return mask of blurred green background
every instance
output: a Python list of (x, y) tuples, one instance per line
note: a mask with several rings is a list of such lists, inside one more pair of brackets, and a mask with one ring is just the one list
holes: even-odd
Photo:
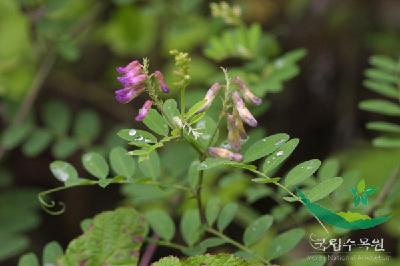
[[(167, 81), (171, 83), (172, 60), (169, 51), (173, 49), (189, 52), (192, 58), (191, 72), (192, 80), (188, 94), (188, 102), (192, 103), (201, 98), (211, 83), (222, 76), (217, 66), (223, 66), (243, 74), (259, 94), (266, 95), (268, 108), (256, 110), (260, 124), (266, 129), (267, 134), (285, 132), (301, 140), (299, 147), (281, 171), (285, 172), (298, 162), (314, 158), (338, 158), (344, 170), (354, 170), (370, 184), (379, 187), (400, 161), (400, 149), (373, 148), (369, 141), (376, 135), (365, 129), (365, 123), (380, 116), (357, 109), (358, 102), (374, 95), (363, 87), (363, 72), (368, 66), (368, 57), (374, 54), (382, 54), (394, 57), (400, 56), (400, 0), (371, 1), (353, 0), (250, 0), (233, 2), (241, 7), (244, 25), (262, 28), (261, 46), (239, 48), (240, 40), (231, 39), (223, 44), (223, 33), (229, 32), (229, 27), (223, 19), (211, 16), (210, 1), (196, 0), (112, 0), (1, 0), (0, 5), (0, 122), (2, 129), (2, 141), (0, 149), (0, 265), (16, 265), (15, 256), (28, 249), (39, 252), (46, 242), (56, 240), (65, 245), (80, 232), (79, 224), (82, 219), (127, 202), (136, 204), (138, 198), (147, 196), (133, 189), (112, 187), (106, 189), (94, 188), (71, 189), (56, 195), (67, 204), (67, 212), (60, 216), (50, 216), (40, 210), (36, 197), (38, 191), (58, 186), (47, 167), (51, 161), (60, 158), (79, 165), (81, 152), (92, 149), (104, 152), (120, 142), (115, 136), (116, 129), (133, 126), (133, 117), (143, 101), (136, 101), (128, 105), (118, 104), (114, 99), (114, 91), (117, 87), (115, 67), (126, 64), (135, 58), (149, 57), (152, 68), (165, 70)], [(263, 73), (283, 55), (295, 49), (299, 56), (271, 81), (263, 81)], [(384, 235), (388, 240), (386, 247), (396, 258), (400, 233), (400, 223), (393, 221), (383, 228), (377, 229), (376, 235)], [(186, 150), (178, 145), (173, 149), (165, 151), (162, 158), (170, 163), (172, 175), (180, 175), (174, 155), (180, 151), (184, 161)], [(273, 207), (271, 201), (263, 198), (251, 205), (256, 211), (265, 212)], [(158, 257), (170, 254), (169, 250), (159, 249)], [(4, 130), (15, 123), (20, 124), (13, 130)], [(259, 72), (260, 76), (252, 76), (252, 68)], [(37, 140), (27, 142), (28, 136)], [(392, 209), (395, 215), (400, 209)]]

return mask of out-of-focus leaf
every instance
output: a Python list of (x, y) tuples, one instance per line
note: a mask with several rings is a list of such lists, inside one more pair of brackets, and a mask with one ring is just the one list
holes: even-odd
[(85, 110), (80, 112), (79, 112), (76, 118), (75, 124), (74, 127), (74, 136), (84, 145), (88, 145), (92, 143), (98, 136), (100, 132), (100, 120), (98, 116), (95, 111), (89, 110)]
[(305, 233), (303, 229), (295, 228), (297, 229), (292, 229), (283, 233), (279, 235), (270, 242), (269, 247), (267, 251), (267, 258), (271, 260), (279, 257), (289, 252), (294, 248), (295, 248), (300, 241), (304, 237)]
[(391, 116), (400, 116), (400, 105), (393, 103), (389, 101), (377, 99), (372, 99), (370, 100), (366, 100), (361, 102), (359, 105), (360, 108), (367, 111), (378, 113)]
[(295, 263), (295, 266), (324, 266), (326, 262), (326, 257), (322, 255), (315, 255), (311, 256), (308, 256)]
[(9, 127), (2, 133), (1, 140), (1, 145), (6, 149), (12, 149), (19, 145), (22, 142), (28, 137), (28, 135), (32, 129), (32, 125), (29, 123), (24, 123), (20, 125), (13, 125)]
[(264, 215), (253, 221), (245, 230), (243, 237), (243, 241), (246, 246), (252, 245), (253, 244), (262, 238), (272, 224), (273, 220), (273, 217), (269, 215)]
[(121, 55), (132, 55), (134, 52), (142, 54), (146, 54), (154, 47), (154, 43), (156, 39), (157, 30), (156, 29), (157, 21), (154, 11), (150, 9), (144, 8), (139, 9), (131, 5), (129, 6), (122, 6), (114, 10), (111, 15), (109, 21), (105, 24), (104, 28), (100, 30), (99, 35), (102, 40), (111, 47), (114, 52)]
[(160, 159), (156, 151), (150, 153), (148, 158), (141, 160), (139, 160), (138, 164), (139, 168), (144, 175), (144, 176), (149, 177), (153, 179), (157, 179), (160, 177), (161, 173)]
[(224, 206), (220, 213), (218, 217), (217, 224), (218, 230), (221, 231), (222, 231), (231, 223), (235, 216), (238, 208), (238, 205), (235, 203), (228, 203), (228, 204)]
[(114, 147), (110, 152), (109, 156), (110, 164), (111, 167), (114, 172), (119, 175), (123, 176), (127, 178), (132, 178), (135, 172), (136, 167), (136, 163), (134, 159), (130, 156), (127, 154), (127, 150), (121, 147)]
[(332, 158), (324, 161), (318, 172), (318, 178), (321, 180), (325, 180), (331, 178), (332, 178), (338, 175), (340, 166), (339, 163), (340, 162), (336, 159)]
[(27, 254), (22, 256), (19, 261), (18, 264), (18, 266), (39, 266), (39, 261), (37, 257), (34, 253), (29, 253)]
[(308, 189), (305, 193), (310, 200), (312, 202), (317, 201), (324, 198), (334, 191), (342, 184), (343, 180), (341, 177), (333, 177), (335, 178), (330, 178), (323, 181), (318, 184), (314, 187), (309, 190)]
[(196, 243), (199, 239), (200, 235), (200, 228), (201, 224), (198, 210), (194, 209), (190, 209), (186, 211), (185, 211), (181, 219), (180, 228), (181, 233), (183, 238), (188, 245), (191, 246)]
[(52, 139), (52, 137), (51, 133), (44, 129), (39, 128), (34, 130), (32, 134), (29, 138), (24, 144), (22, 148), (22, 150), (26, 156), (33, 157), (39, 154), (45, 149), (47, 148), (50, 143)]
[(221, 203), (219, 198), (215, 197), (212, 197), (207, 203), (205, 211), (206, 219), (209, 226), (212, 226), (216, 220), (220, 211), (221, 206), (220, 205)]
[(66, 104), (62, 102), (57, 100), (53, 100), (46, 103), (43, 109), (42, 116), (43, 120), (47, 127), (55, 133), (59, 135), (66, 134), (70, 126), (71, 122), (71, 113), (70, 109), (66, 105)]
[(63, 254), (63, 250), (61, 246), (56, 242), (54, 241), (47, 244), (46, 245), (43, 251), (43, 264), (46, 266), (55, 266), (57, 261)]
[(51, 150), (54, 157), (60, 159), (64, 159), (70, 156), (75, 152), (76, 152), (79, 147), (78, 143), (75, 139), (66, 137), (57, 140), (53, 145)]
[(149, 211), (145, 214), (145, 216), (151, 227), (156, 233), (167, 241), (170, 241), (173, 237), (175, 233), (175, 225), (171, 217), (164, 210), (158, 209), (154, 209)]

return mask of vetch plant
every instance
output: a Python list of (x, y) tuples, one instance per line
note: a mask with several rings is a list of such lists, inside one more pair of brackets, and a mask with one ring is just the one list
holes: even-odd
[[(49, 194), (75, 186), (98, 185), (104, 188), (111, 184), (145, 185), (174, 190), (183, 198), (182, 203), (191, 198), (196, 202), (195, 208), (190, 207), (184, 210), (180, 219), (179, 231), (184, 243), (175, 240), (177, 234), (174, 218), (165, 209), (153, 208), (144, 212), (144, 220), (153, 232), (153, 236), (146, 238), (147, 248), (142, 255), (141, 265), (149, 265), (156, 245), (165, 246), (176, 249), (189, 256), (204, 254), (210, 249), (223, 245), (230, 245), (237, 250), (236, 255), (243, 258), (249, 262), (234, 257), (195, 257), (182, 261), (175, 258), (164, 259), (153, 265), (167, 265), (167, 261), (179, 265), (190, 265), (189, 260), (233, 259), (238, 261), (238, 265), (258, 265), (272, 265), (272, 262), (294, 249), (306, 234), (303, 228), (289, 228), (270, 241), (265, 252), (258, 252), (255, 248), (268, 232), (275, 219), (279, 219), (278, 213), (261, 215), (248, 222), (243, 234), (243, 241), (239, 242), (224, 232), (233, 221), (241, 205), (236, 202), (223, 203), (218, 197), (204, 199), (206, 173), (220, 169), (237, 174), (248, 173), (254, 185), (263, 191), (260, 197), (266, 196), (263, 186), (275, 186), (279, 188), (277, 196), (292, 204), (304, 205), (308, 211), (319, 223), (325, 232), (330, 233), (324, 222), (335, 226), (350, 229), (367, 228), (384, 222), (388, 217), (371, 218), (358, 213), (335, 213), (314, 203), (328, 197), (342, 185), (343, 179), (336, 176), (338, 171), (337, 162), (331, 161), (321, 166), (321, 161), (314, 159), (302, 163), (291, 169), (283, 179), (274, 174), (282, 163), (289, 157), (299, 143), (299, 139), (292, 139), (285, 133), (274, 134), (260, 139), (252, 140), (252, 144), (245, 146), (250, 139), (246, 131), (247, 127), (257, 127), (257, 121), (251, 111), (251, 105), (262, 105), (262, 99), (256, 96), (240, 76), (232, 77), (227, 69), (223, 68), (224, 80), (215, 82), (209, 89), (203, 99), (188, 108), (185, 104), (185, 94), (190, 84), (190, 76), (187, 71), (190, 65), (189, 54), (173, 51), (175, 59), (175, 75), (177, 80), (173, 85), (167, 84), (159, 70), (152, 72), (148, 60), (144, 59), (142, 64), (136, 60), (116, 70), (123, 75), (117, 78), (124, 87), (115, 92), (117, 101), (125, 104), (135, 99), (139, 94), (146, 95), (145, 103), (134, 115), (137, 122), (143, 124), (148, 130), (133, 128), (122, 130), (117, 134), (133, 148), (127, 150), (121, 147), (116, 147), (111, 150), (108, 162), (102, 155), (95, 152), (88, 152), (82, 156), (83, 167), (98, 180), (80, 178), (73, 165), (63, 161), (56, 161), (51, 164), (51, 170), (55, 177), (65, 185), (40, 193), (39, 198), (43, 206), (51, 214), (61, 214), (65, 207), (62, 202), (58, 207), (55, 201), (48, 201)], [(181, 180), (170, 181), (164, 178), (161, 169), (164, 167), (159, 155), (161, 149), (176, 142), (185, 143), (197, 153), (197, 157), (190, 164), (188, 174)], [(216, 101), (222, 102), (216, 122), (207, 112)], [(178, 87), (180, 91), (180, 103), (175, 99), (166, 97), (172, 86)], [(325, 260), (317, 256), (312, 265), (323, 265)], [(320, 180), (316, 182), (312, 176), (321, 167), (318, 175)], [(92, 260), (89, 255), (82, 260)], [(140, 170), (139, 175), (136, 170), (136, 163)], [(60, 259), (60, 265), (68, 265)], [(368, 226), (358, 226), (367, 222)], [(172, 167), (183, 167), (177, 164)], [(283, 206), (291, 207), (283, 202)], [(351, 200), (350, 192), (347, 199)]]
[[(149, 59), (137, 60), (116, 68), (118, 82), (123, 86), (115, 91), (115, 100), (122, 104), (144, 102), (131, 114), (133, 125), (116, 133), (124, 143), (108, 149), (94, 149), (93, 143), (97, 136), (89, 123), (99, 119), (95, 116), (86, 115), (79, 123), (78, 131), (86, 141), (80, 145), (65, 144), (56, 158), (64, 159), (80, 147), (84, 152), (81, 157), (81, 163), (87, 174), (82, 174), (69, 162), (58, 160), (51, 163), (50, 169), (54, 177), (64, 185), (39, 193), (39, 201), (49, 214), (63, 214), (66, 204), (51, 199), (52, 193), (79, 186), (98, 186), (105, 188), (113, 184), (120, 184), (126, 197), (121, 208), (99, 214), (82, 222), (82, 235), (71, 241), (64, 253), (60, 245), (53, 242), (45, 247), (42, 258), (44, 265), (155, 265), (268, 265), (285, 264), (318, 266), (325, 264), (326, 258), (318, 255), (295, 259), (287, 255), (303, 242), (307, 230), (315, 230), (325, 235), (347, 233), (351, 230), (371, 228), (387, 221), (391, 216), (373, 213), (383, 200), (379, 195), (376, 200), (372, 198), (374, 190), (366, 186), (360, 176), (350, 171), (341, 172), (339, 161), (332, 159), (322, 162), (317, 159), (310, 159), (293, 166), (286, 174), (279, 169), (296, 149), (300, 140), (283, 133), (265, 135), (257, 120), (257, 115), (266, 110), (266, 94), (281, 91), (283, 82), (300, 72), (295, 63), (306, 54), (300, 49), (272, 59), (268, 49), (274, 41), (270, 35), (263, 34), (259, 24), (248, 26), (242, 21), (240, 8), (223, 3), (212, 5), (213, 16), (224, 20), (229, 27), (210, 39), (204, 52), (207, 57), (223, 65), (224, 60), (235, 59), (240, 61), (240, 67), (224, 68), (194, 85), (190, 69), (192, 60), (189, 54), (174, 50), (169, 53), (174, 57), (173, 82), (167, 74), (167, 68), (153, 69)], [(62, 119), (53, 115), (66, 113), (57, 104), (46, 120), (51, 132), (47, 138), (39, 136), (39, 143), (33, 154), (42, 152), (54, 138), (59, 142), (69, 138), (67, 133), (70, 119), (68, 114)], [(163, 246), (179, 252), (181, 258), (170, 256), (158, 260), (153, 258), (157, 246)], [(251, 205), (263, 198), (273, 199), (276, 203), (266, 214), (258, 211)], [(200, 84), (209, 84), (208, 89), (200, 100), (192, 104), (191, 92)], [(371, 109), (385, 109), (386, 114), (397, 115), (397, 109), (392, 105), (373, 102), (366, 105)], [(39, 265), (39, 259), (33, 254), (26, 254), (20, 260), (19, 265)], [(387, 75), (377, 72), (372, 78), (384, 79), (394, 83), (393, 73)], [(378, 60), (377, 66), (394, 70), (392, 62)], [(16, 140), (10, 149), (23, 141), (30, 131), (26, 129)], [(379, 124), (377, 128), (394, 131), (397, 127)], [(373, 207), (364, 208), (370, 199)], [(318, 223), (308, 223), (310, 216)], [(384, 92), (393, 96), (393, 89)], [(12, 140), (14, 130), (7, 134)], [(315, 224), (319, 227), (310, 229)]]

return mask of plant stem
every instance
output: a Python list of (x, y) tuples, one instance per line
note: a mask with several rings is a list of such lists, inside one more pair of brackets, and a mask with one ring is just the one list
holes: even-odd
[(222, 239), (236, 247), (241, 250), (253, 255), (258, 259), (267, 265), (271, 265), (271, 263), (263, 257), (258, 254), (254, 253), (252, 250), (238, 242), (233, 239), (214, 229), (210, 227), (206, 230), (210, 233)]
[(157, 241), (159, 240), (159, 236), (155, 234), (150, 238), (154, 241), (149, 242), (141, 259), (140, 262), (139, 266), (146, 266), (150, 265), (151, 261), (152, 258), (157, 248)]
[(186, 109), (186, 95), (185, 97), (186, 86), (183, 86), (180, 92), (180, 108), (181, 116), (184, 117)]
[[(291, 195), (291, 196), (304, 205), (304, 204), (297, 195), (296, 195), (292, 192), (285, 186), (278, 182), (276, 182), (272, 181), (271, 183), (275, 184), (275, 185), (284, 190)], [(313, 215), (313, 216), (318, 222), (325, 231), (328, 235), (329, 234), (329, 230), (326, 227), (318, 217)], [(269, 177), (263, 173), (257, 170), (249, 170), (252, 172), (266, 178), (271, 178)]]

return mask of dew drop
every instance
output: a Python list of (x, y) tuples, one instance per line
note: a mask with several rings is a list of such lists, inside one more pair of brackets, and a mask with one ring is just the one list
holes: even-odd
[(128, 136), (134, 136), (135, 135), (137, 131), (134, 129), (130, 129), (128, 134), (130, 135)]
[(286, 140), (282, 139), (280, 140), (274, 144), (277, 146), (282, 145), (285, 141)]
[(278, 151), (276, 154), (278, 157), (283, 155), (285, 153), (282, 151)]
[(134, 139), (137, 141), (141, 141), (145, 138), (142, 136), (138, 136), (138, 137)]

